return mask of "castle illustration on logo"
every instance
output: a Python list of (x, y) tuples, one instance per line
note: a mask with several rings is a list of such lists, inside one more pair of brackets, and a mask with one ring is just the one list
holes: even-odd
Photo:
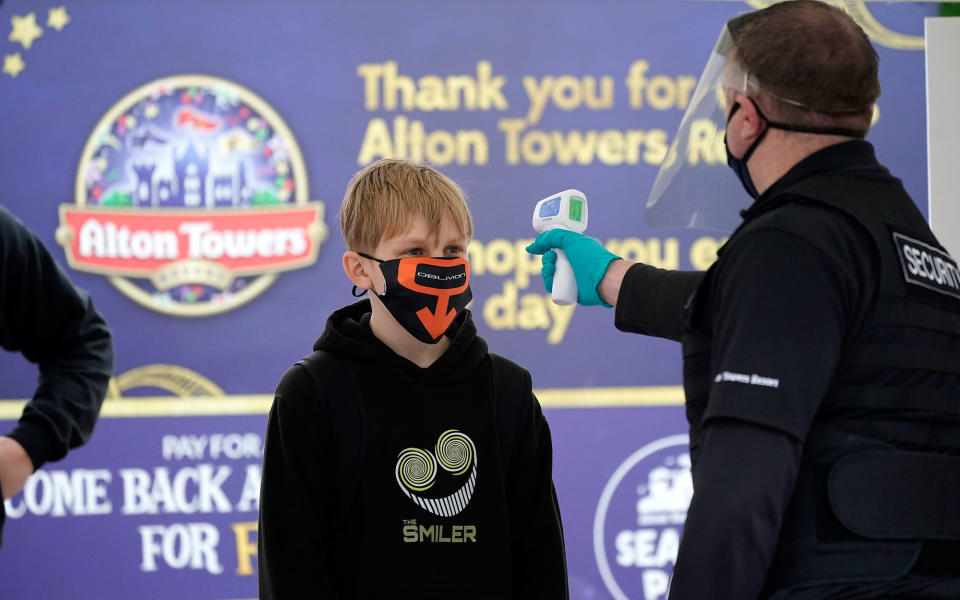
[(103, 274), (124, 294), (153, 310), (183, 316), (200, 316), (227, 311), (248, 301), (266, 289), (280, 272), (311, 266), (327, 234), (322, 202), (310, 202), (305, 165), (295, 138), (279, 115), (260, 97), (231, 81), (203, 75), (182, 75), (150, 82), (125, 96), (100, 120), (84, 148), (77, 171), (75, 205), (61, 205), (61, 225), (56, 233), (72, 268)]
[[(153, 177), (158, 166), (157, 162), (131, 165), (137, 179), (132, 204), (139, 207), (175, 206), (196, 207), (242, 206), (251, 204), (251, 190), (246, 181), (247, 166), (241, 161), (236, 162), (235, 174), (208, 175), (209, 167), (209, 159), (201, 155), (191, 141), (184, 152), (177, 157), (171, 147), (171, 160), (176, 177), (174, 179)], [(206, 190), (212, 182), (212, 194), (207, 198)]]

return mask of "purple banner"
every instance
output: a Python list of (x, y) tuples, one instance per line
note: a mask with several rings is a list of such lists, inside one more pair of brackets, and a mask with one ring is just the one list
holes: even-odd
[[(350, 175), (379, 157), (397, 156), (432, 162), (464, 188), (475, 220), (475, 238), (470, 247), (474, 320), (492, 349), (529, 369), (553, 431), (555, 475), (565, 527), (572, 597), (663, 599), (691, 490), (682, 405), (680, 348), (673, 342), (617, 333), (610, 309), (557, 306), (542, 289), (539, 260), (526, 254), (535, 203), (569, 187), (585, 192), (591, 210), (588, 231), (620, 256), (666, 268), (706, 269), (724, 239), (713, 231), (650, 229), (642, 220), (647, 194), (722, 25), (733, 15), (772, 2), (427, 2), (172, 1), (68, 0), (62, 5), (10, 0), (0, 5), (1, 202), (36, 232), (78, 285), (88, 290), (115, 333), (116, 377), (91, 443), (34, 475), (23, 492), (8, 502), (0, 578), (7, 597), (235, 599), (256, 597), (256, 495), (267, 407), (280, 375), (309, 351), (331, 311), (351, 302), (336, 214)], [(922, 19), (935, 11), (932, 5), (857, 3), (850, 9), (875, 41), (885, 90), (869, 140), (925, 211), (926, 183)], [(36, 366), (7, 352), (0, 356), (0, 430), (9, 430), (36, 384)], [(726, 171), (721, 130), (703, 131), (696, 159)]]

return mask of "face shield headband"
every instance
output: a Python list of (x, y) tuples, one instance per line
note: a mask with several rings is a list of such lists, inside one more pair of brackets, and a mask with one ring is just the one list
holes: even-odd
[[(763, 89), (745, 73), (736, 61), (727, 61), (721, 83), (721, 88), (727, 88), (748, 96), (755, 95), (759, 92), (771, 97), (785, 104), (809, 111), (816, 112), (804, 103), (777, 95)], [(867, 131), (835, 127), (822, 127), (799, 124), (790, 124), (770, 119), (761, 110), (757, 102), (752, 97), (750, 98), (759, 117), (764, 120), (769, 128), (792, 132), (823, 135), (834, 135), (864, 139)], [(726, 124), (730, 121), (741, 104), (735, 101), (726, 120)], [(863, 110), (858, 109), (846, 111), (840, 114), (855, 114)], [(717, 94), (725, 95), (722, 89)], [(744, 156), (742, 160), (747, 160), (748, 156)]]

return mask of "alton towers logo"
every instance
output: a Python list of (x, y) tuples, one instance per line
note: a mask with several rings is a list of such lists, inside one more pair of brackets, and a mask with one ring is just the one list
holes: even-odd
[(205, 75), (180, 75), (152, 81), (128, 93), (100, 119), (81, 154), (75, 184), (75, 204), (61, 205), (57, 241), (64, 246), (68, 264), (75, 269), (105, 275), (120, 292), (144, 306), (163, 313), (182, 316), (204, 316), (228, 311), (249, 301), (272, 285), (279, 273), (315, 264), (319, 248), (327, 236), (323, 202), (310, 202), (305, 164), (295, 138), (281, 117), (259, 96), (232, 81)]

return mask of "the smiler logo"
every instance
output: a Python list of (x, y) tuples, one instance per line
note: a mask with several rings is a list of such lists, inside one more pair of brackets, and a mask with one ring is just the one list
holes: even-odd
[(60, 206), (60, 224), (56, 236), (72, 268), (108, 276), (110, 282), (129, 298), (156, 311), (183, 316), (202, 316), (231, 310), (255, 297), (273, 283), (277, 273), (312, 265), (327, 234), (322, 203), (309, 201), (305, 166), (296, 141), (282, 119), (263, 99), (233, 82), (208, 76), (186, 75), (166, 78), (146, 84), (121, 99), (97, 124), (80, 158), (75, 191), (76, 204)]
[(670, 577), (676, 560), (684, 522), (693, 491), (687, 435), (676, 435), (657, 440), (637, 450), (618, 467), (604, 488), (596, 511), (594, 523), (594, 549), (599, 570), (608, 591), (615, 600), (664, 600), (667, 595)]

